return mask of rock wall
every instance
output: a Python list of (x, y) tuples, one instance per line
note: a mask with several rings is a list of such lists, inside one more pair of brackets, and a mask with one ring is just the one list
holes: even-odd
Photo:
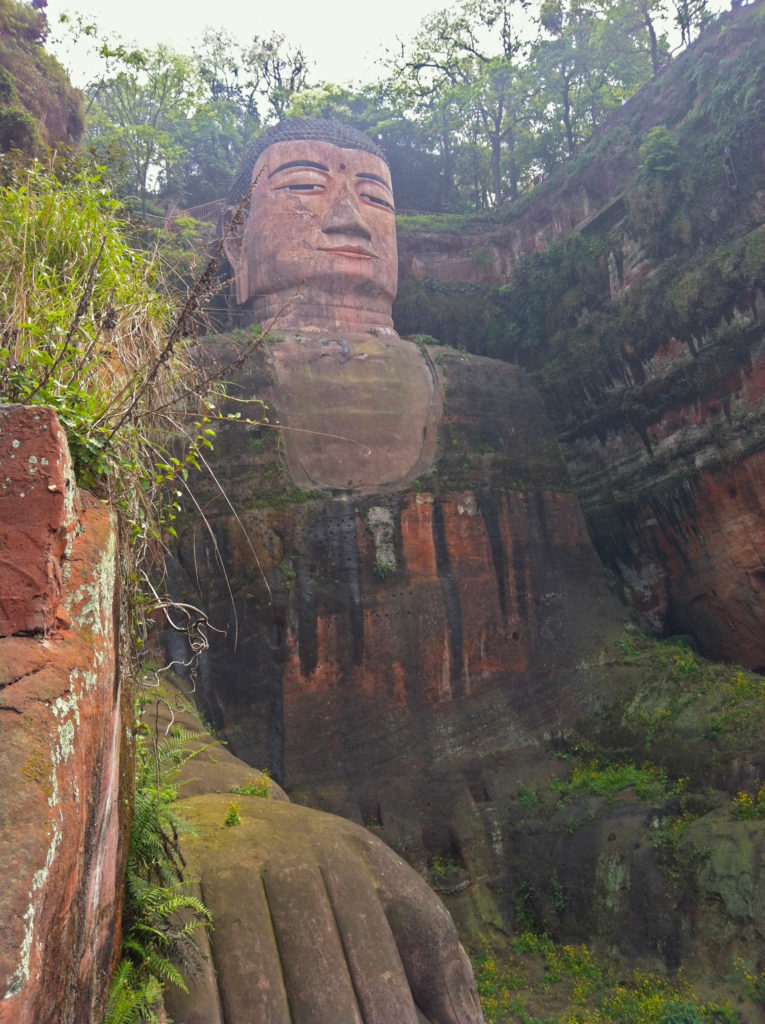
[(4, 879), (0, 903), (0, 1020), (5, 1024), (74, 1024), (101, 1019), (112, 967), (120, 945), (120, 921), (125, 852), (124, 827), (128, 791), (117, 652), (116, 530), (111, 514), (99, 503), (76, 490), (65, 436), (53, 412), (43, 408), (0, 407), (0, 765), (3, 786), (0, 795), (0, 873)]
[[(707, 656), (736, 660), (752, 668), (765, 668), (762, 585), (765, 520), (760, 499), (765, 438), (765, 297), (765, 129), (756, 99), (762, 93), (762, 4), (724, 14), (715, 27), (618, 111), (578, 156), (509, 212), (509, 224), (488, 223), (459, 237), (428, 232), (401, 239), (403, 280), (425, 275), (445, 281), (511, 282), (518, 257), (564, 239), (548, 264), (539, 259), (525, 277), (533, 296), (506, 289), (479, 349), (495, 351), (503, 345), (534, 374), (545, 400), (597, 551), (646, 625), (657, 633), (691, 633)], [(677, 153), (677, 166), (666, 176), (639, 169), (639, 142), (653, 124), (667, 124)], [(726, 179), (721, 158), (727, 143), (736, 167), (736, 187)], [(576, 294), (574, 262), (591, 267), (579, 277), (591, 286), (588, 294)], [(543, 318), (545, 270), (556, 313)], [(424, 320), (415, 329), (439, 336)], [(508, 295), (522, 308), (516, 320)], [(536, 329), (532, 341), (523, 335), (530, 323)], [(576, 232), (591, 237), (564, 242)]]
[(709, 330), (690, 346), (673, 340), (643, 361), (644, 379), (635, 384), (616, 383), (612, 389), (613, 406), (597, 415), (585, 416), (560, 435), (601, 556), (623, 581), (630, 602), (655, 632), (692, 633), (708, 656), (742, 663), (761, 670), (765, 665), (763, 578), (765, 574), (765, 509), (762, 496), (765, 467), (765, 301), (758, 290), (750, 307)]

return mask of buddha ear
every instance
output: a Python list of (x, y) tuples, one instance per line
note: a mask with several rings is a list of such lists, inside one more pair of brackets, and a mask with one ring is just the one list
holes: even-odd
[(243, 305), (249, 300), (249, 267), (246, 249), (244, 243), (246, 223), (246, 217), (237, 216), (237, 207), (227, 207), (224, 213), (223, 227), (224, 231), (223, 248), (227, 258), (233, 270), (236, 289), (236, 300), (239, 305)]

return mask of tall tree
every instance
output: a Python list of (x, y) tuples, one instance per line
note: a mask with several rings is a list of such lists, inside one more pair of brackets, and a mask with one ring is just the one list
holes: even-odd
[(123, 46), (106, 50), (104, 55), (119, 68), (116, 73), (99, 81), (89, 89), (91, 105), (87, 131), (88, 140), (97, 157), (115, 169), (123, 164), (122, 189), (133, 192), (139, 199), (144, 213), (149, 192), (172, 185), (172, 170), (184, 153), (186, 128), (200, 91), (200, 84), (191, 60), (161, 45), (150, 51), (128, 51)]
[[(462, 114), (464, 142), (486, 146), (488, 151), (491, 180), (489, 192), (493, 206), (518, 193), (519, 166), (515, 155), (517, 136), (526, 118), (524, 90), (528, 87), (519, 58), (524, 44), (516, 26), (518, 16), (528, 5), (528, 0), (464, 0), (458, 8), (441, 11), (426, 20), (411, 47), (392, 62), (393, 75), (401, 87), (407, 88), (419, 113), (437, 113), (443, 124), (445, 107), (458, 108)], [(442, 150), (454, 170), (450, 140), (441, 138)], [(477, 154), (473, 153), (471, 162), (474, 169)]]
[(267, 38), (256, 37), (250, 43), (241, 43), (228, 32), (209, 30), (194, 51), (197, 72), (203, 84), (202, 100), (197, 106), (189, 123), (186, 186), (187, 202), (194, 204), (226, 196), (240, 157), (249, 140), (267, 124), (284, 116), (295, 97), (308, 86), (307, 61), (301, 49), (288, 46), (283, 37), (275, 34)]
[[(137, 195), (144, 211), (149, 194), (160, 195), (192, 206), (225, 196), (246, 143), (266, 124), (283, 116), (296, 93), (307, 87), (307, 62), (301, 49), (288, 46), (281, 35), (241, 43), (225, 31), (208, 31), (191, 56), (183, 56), (162, 45), (150, 50), (133, 50), (119, 43), (100, 42), (98, 51), (103, 63), (102, 75), (89, 86), (90, 112), (87, 137), (94, 152), (109, 168), (120, 192)], [(74, 31), (97, 38), (97, 28), (80, 24)]]
[(540, 34), (532, 49), (531, 60), (532, 73), (540, 84), (537, 132), (547, 136), (545, 148), (547, 160), (552, 155), (569, 156), (598, 128), (610, 111), (617, 107), (652, 75), (650, 38), (647, 46), (644, 36), (645, 24), (627, 5), (616, 0), (543, 0), (538, 17)]

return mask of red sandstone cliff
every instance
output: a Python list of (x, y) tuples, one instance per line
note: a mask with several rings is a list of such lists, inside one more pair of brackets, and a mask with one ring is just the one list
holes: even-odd
[(76, 490), (65, 436), (54, 414), (46, 408), (0, 407), (0, 763), (3, 785), (0, 794), (0, 873), (4, 879), (0, 901), (0, 1020), (5, 1024), (76, 1024), (101, 1019), (113, 962), (119, 950), (124, 856), (125, 766), (122, 762), (124, 739), (117, 657), (116, 534), (113, 519), (106, 508)]

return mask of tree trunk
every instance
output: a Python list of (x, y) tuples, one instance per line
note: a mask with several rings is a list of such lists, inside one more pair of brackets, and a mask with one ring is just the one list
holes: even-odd
[(494, 205), (499, 206), (502, 199), (502, 185), (500, 164), (501, 148), (501, 141), (499, 132), (490, 132), (491, 154), (491, 164), (492, 182), (494, 194)]
[(564, 75), (562, 89), (563, 111), (563, 121), (565, 130), (568, 149), (570, 157), (575, 152), (576, 148), (571, 122), (570, 86), (568, 78)]
[(508, 187), (508, 193), (511, 201), (516, 200), (518, 193), (518, 164), (515, 152), (515, 137), (514, 128), (510, 126), (507, 132), (507, 143), (509, 155), (508, 168), (508, 174), (509, 178)]
[(658, 43), (656, 33), (647, 3), (644, 3), (642, 7), (645, 22), (649, 35), (652, 65), (652, 69), (654, 77), (658, 74), (660, 67), (658, 48)]

